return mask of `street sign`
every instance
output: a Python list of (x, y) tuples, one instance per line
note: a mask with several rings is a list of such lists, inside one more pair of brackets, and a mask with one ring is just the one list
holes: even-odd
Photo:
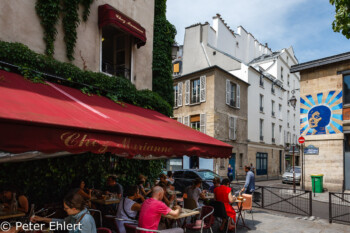
[(302, 135), (301, 137), (299, 137), (298, 141), (301, 145), (302, 144), (305, 142), (305, 139)]
[(308, 145), (310, 146), (304, 148), (304, 154), (311, 155), (318, 155), (319, 153), (319, 148), (316, 147), (312, 145)]

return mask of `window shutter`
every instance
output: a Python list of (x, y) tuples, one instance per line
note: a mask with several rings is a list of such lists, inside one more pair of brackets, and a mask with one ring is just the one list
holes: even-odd
[(200, 102), (205, 102), (206, 100), (206, 76), (201, 76), (200, 79)]
[(179, 83), (178, 84), (178, 106), (182, 106), (182, 97), (183, 83), (181, 82)]
[(183, 120), (183, 124), (187, 126), (189, 126), (189, 116), (185, 116)]
[(186, 80), (185, 83), (185, 105), (189, 105), (190, 103), (190, 80)]
[(231, 140), (235, 140), (235, 118), (230, 116), (229, 117), (229, 139)]
[(233, 140), (236, 140), (237, 138), (237, 117), (233, 117)]
[(206, 133), (206, 114), (200, 114), (200, 130), (202, 133)]
[(182, 117), (178, 117), (177, 120), (180, 124), (181, 123), (184, 121), (182, 121)]
[(239, 108), (240, 108), (240, 85), (237, 84), (237, 88), (236, 95), (237, 93), (236, 103), (236, 107)]
[(227, 79), (226, 82), (226, 104), (229, 105), (230, 105), (230, 80)]

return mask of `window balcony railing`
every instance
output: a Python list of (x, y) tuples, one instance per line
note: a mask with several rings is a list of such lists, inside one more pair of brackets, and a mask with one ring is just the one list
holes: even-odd
[(275, 113), (276, 112), (272, 111), (272, 117), (275, 117)]
[(115, 65), (107, 61), (103, 61), (102, 64), (102, 72), (110, 74), (116, 76), (124, 77), (129, 80), (130, 80), (131, 72), (131, 70), (127, 68), (121, 67), (115, 67)]

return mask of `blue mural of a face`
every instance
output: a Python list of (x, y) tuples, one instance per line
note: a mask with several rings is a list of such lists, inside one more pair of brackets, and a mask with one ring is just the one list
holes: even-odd
[(325, 134), (326, 132), (326, 126), (329, 125), (331, 117), (331, 111), (329, 107), (328, 106), (320, 105), (312, 108), (308, 113), (308, 120), (310, 128), (316, 130), (317, 134)]

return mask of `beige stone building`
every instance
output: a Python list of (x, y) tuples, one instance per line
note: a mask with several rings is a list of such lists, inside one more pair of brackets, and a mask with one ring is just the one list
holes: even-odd
[[(188, 126), (201, 131), (206, 134), (229, 144), (233, 146), (232, 155), (231, 159), (205, 159), (193, 157), (189, 158), (185, 156), (182, 161), (177, 161), (177, 168), (207, 168), (212, 170), (223, 176), (227, 176), (227, 168), (229, 163), (235, 167), (237, 172), (243, 174), (244, 165), (248, 163), (247, 158), (247, 93), (249, 84), (236, 77), (218, 66), (213, 66), (198, 71), (174, 78), (175, 101), (174, 116), (178, 121)], [(170, 161), (170, 169), (173, 168)]]
[(305, 176), (305, 187), (310, 190), (312, 189), (311, 174), (323, 174), (323, 186), (330, 191), (341, 191), (345, 189), (350, 190), (350, 143), (349, 145), (350, 133), (350, 52), (320, 59), (300, 64), (292, 67), (292, 72), (300, 72), (301, 79), (300, 84), (300, 134), (306, 138), (305, 146), (309, 148), (315, 147), (312, 153), (305, 151), (305, 164), (304, 168)]
[[(76, 44), (73, 64), (82, 69), (86, 69), (96, 72), (104, 72), (110, 74), (124, 75), (139, 89), (152, 89), (152, 63), (154, 12), (154, 0), (140, 1), (108, 0), (94, 0), (90, 8), (90, 15), (86, 23), (81, 21), (77, 29), (77, 42)], [(44, 54), (45, 49), (45, 44), (43, 40), (44, 32), (39, 19), (36, 13), (35, 6), (36, 0), (2, 0), (0, 6), (0, 40), (10, 42), (19, 42), (24, 44), (36, 52)], [(58, 32), (54, 46), (55, 50), (54, 58), (60, 61), (67, 62), (62, 21), (60, 17), (57, 27)], [(82, 14), (82, 8), (80, 8), (80, 19)]]

